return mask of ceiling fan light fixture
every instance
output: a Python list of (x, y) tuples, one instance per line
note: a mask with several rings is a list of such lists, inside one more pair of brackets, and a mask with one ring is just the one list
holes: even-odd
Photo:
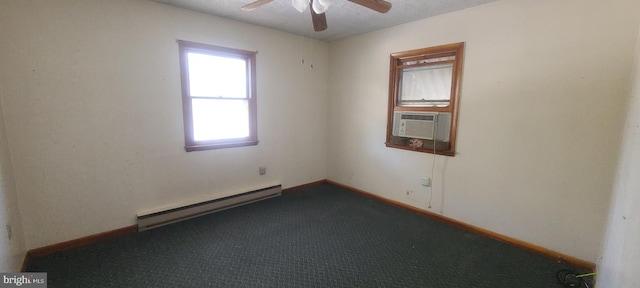
[(317, 14), (321, 14), (326, 12), (331, 4), (329, 0), (316, 0), (312, 1), (312, 8)]
[(292, 0), (292, 6), (301, 13), (303, 13), (309, 6), (309, 1), (307, 0)]
[[(310, 6), (311, 18), (314, 30), (317, 32), (326, 30), (328, 27), (325, 13), (331, 5), (333, 0), (292, 0), (291, 2), (293, 7), (297, 10), (302, 13)], [(364, 7), (383, 13), (387, 12), (391, 9), (392, 4), (384, 0), (347, 0)], [(256, 0), (248, 4), (244, 5), (241, 9), (245, 11), (251, 11), (275, 0)]]

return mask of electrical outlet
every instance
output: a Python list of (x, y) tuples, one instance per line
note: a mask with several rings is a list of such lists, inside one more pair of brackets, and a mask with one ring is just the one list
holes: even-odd
[(265, 175), (266, 173), (266, 167), (264, 166), (260, 166), (259, 169), (259, 174), (261, 175)]
[(426, 187), (430, 187), (431, 185), (431, 179), (428, 177), (423, 177), (421, 180), (421, 185)]
[(12, 238), (12, 229), (10, 224), (6, 224), (6, 228), (7, 234), (8, 239), (11, 240)]

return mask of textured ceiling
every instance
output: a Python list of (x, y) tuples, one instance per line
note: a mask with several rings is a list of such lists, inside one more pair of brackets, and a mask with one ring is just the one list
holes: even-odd
[(496, 0), (387, 0), (394, 5), (388, 13), (382, 14), (345, 0), (332, 0), (332, 5), (326, 13), (328, 29), (321, 32), (313, 32), (310, 12), (300, 13), (292, 7), (291, 0), (276, 0), (253, 11), (243, 11), (239, 8), (255, 0), (152, 0), (154, 1), (218, 16), (258, 25), (326, 41), (332, 41), (409, 22), (490, 2)]

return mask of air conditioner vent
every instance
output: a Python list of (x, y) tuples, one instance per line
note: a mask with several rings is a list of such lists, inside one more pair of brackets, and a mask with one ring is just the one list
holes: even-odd
[(401, 119), (420, 120), (430, 121), (434, 121), (435, 117), (434, 115), (430, 115), (414, 114), (402, 114), (401, 117)]
[(432, 140), (434, 139), (435, 123), (437, 120), (437, 113), (429, 112), (394, 112), (394, 118), (392, 135), (394, 136)]

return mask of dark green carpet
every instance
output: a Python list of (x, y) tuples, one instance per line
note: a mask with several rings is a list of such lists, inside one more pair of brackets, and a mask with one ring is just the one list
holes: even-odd
[(28, 262), (26, 271), (48, 271), (49, 287), (431, 287), (546, 288), (563, 287), (554, 280), (556, 271), (571, 266), (440, 222), (414, 212), (392, 206), (328, 184), (323, 184), (282, 196), (151, 230), (133, 234), (81, 248), (32, 259)]

